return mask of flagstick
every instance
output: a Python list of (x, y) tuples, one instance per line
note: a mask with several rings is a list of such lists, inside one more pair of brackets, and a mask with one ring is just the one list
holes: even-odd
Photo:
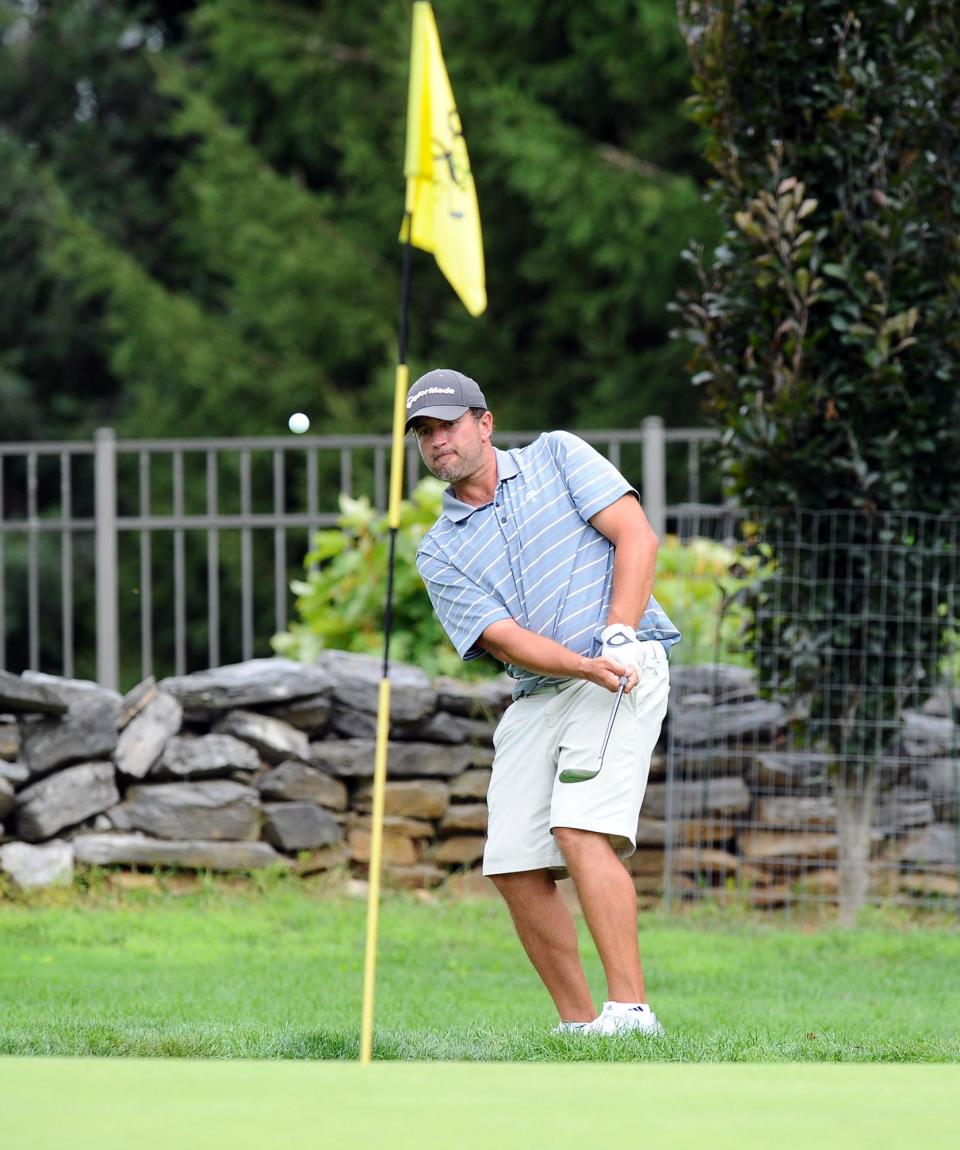
[(384, 814), (390, 710), (389, 651), (393, 617), (393, 601), (396, 539), (399, 526), (404, 464), (405, 401), (408, 377), (406, 354), (410, 275), (410, 245), (408, 241), (404, 246), (398, 362), (395, 387), (388, 523), (389, 529), (389, 546), (384, 633), (384, 659), (378, 699), (367, 915), (360, 1050), (360, 1064), (370, 1064), (372, 1057), (377, 946), (381, 882)]

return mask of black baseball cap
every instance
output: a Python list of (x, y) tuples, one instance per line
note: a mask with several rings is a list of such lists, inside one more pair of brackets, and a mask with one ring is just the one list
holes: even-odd
[(417, 379), (409, 388), (406, 399), (406, 418), (405, 429), (409, 429), (411, 422), (420, 416), (452, 421), (463, 415), (471, 408), (487, 408), (485, 398), (477, 383), (472, 379), (453, 369), (439, 368), (431, 371)]

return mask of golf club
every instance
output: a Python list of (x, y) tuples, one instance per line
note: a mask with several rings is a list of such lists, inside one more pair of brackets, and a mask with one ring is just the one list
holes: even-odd
[(614, 699), (609, 720), (600, 749), (596, 769), (568, 768), (561, 771), (559, 777), (560, 783), (573, 783), (587, 781), (596, 777), (599, 773), (602, 767), (605, 752), (620, 703), (629, 679), (629, 675), (622, 675), (619, 681), (619, 686)]

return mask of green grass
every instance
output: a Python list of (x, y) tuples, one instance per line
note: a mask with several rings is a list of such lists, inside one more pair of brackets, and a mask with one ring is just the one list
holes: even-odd
[(557, 1150), (581, 1150), (585, 1147), (651, 1146), (661, 1150), (774, 1148), (781, 1150), (900, 1149), (905, 1143), (929, 1150), (952, 1150), (956, 1143), (956, 1103), (960, 1072), (953, 1066), (571, 1065), (376, 1064), (368, 1067), (331, 1063), (0, 1059), (0, 1080), (9, 1101), (3, 1124), (4, 1150), (228, 1150), (257, 1150), (277, 1146), (387, 1147), (391, 1150), (524, 1150), (544, 1146)]
[[(852, 932), (833, 927), (812, 928), (735, 915), (643, 916), (640, 934), (651, 1000), (669, 1032), (659, 1043), (628, 1036), (614, 1041), (552, 1036), (553, 1008), (520, 950), (504, 908), (495, 900), (456, 901), (391, 894), (384, 899), (381, 918), (375, 1056), (387, 1060), (494, 1061), (960, 1062), (960, 930), (952, 922), (924, 923), (874, 917)], [(366, 904), (322, 883), (312, 887), (287, 881), (261, 891), (217, 883), (180, 897), (149, 891), (50, 894), (24, 903), (0, 902), (0, 1055), (84, 1055), (250, 1059), (354, 1059), (357, 1055)], [(599, 964), (584, 931), (584, 958), (597, 999), (604, 992)]]

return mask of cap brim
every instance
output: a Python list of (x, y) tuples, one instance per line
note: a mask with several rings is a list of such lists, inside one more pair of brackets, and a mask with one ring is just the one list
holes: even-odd
[(467, 406), (437, 406), (419, 409), (407, 418), (405, 428), (408, 430), (413, 422), (420, 417), (434, 418), (446, 421), (454, 421), (471, 409)]

